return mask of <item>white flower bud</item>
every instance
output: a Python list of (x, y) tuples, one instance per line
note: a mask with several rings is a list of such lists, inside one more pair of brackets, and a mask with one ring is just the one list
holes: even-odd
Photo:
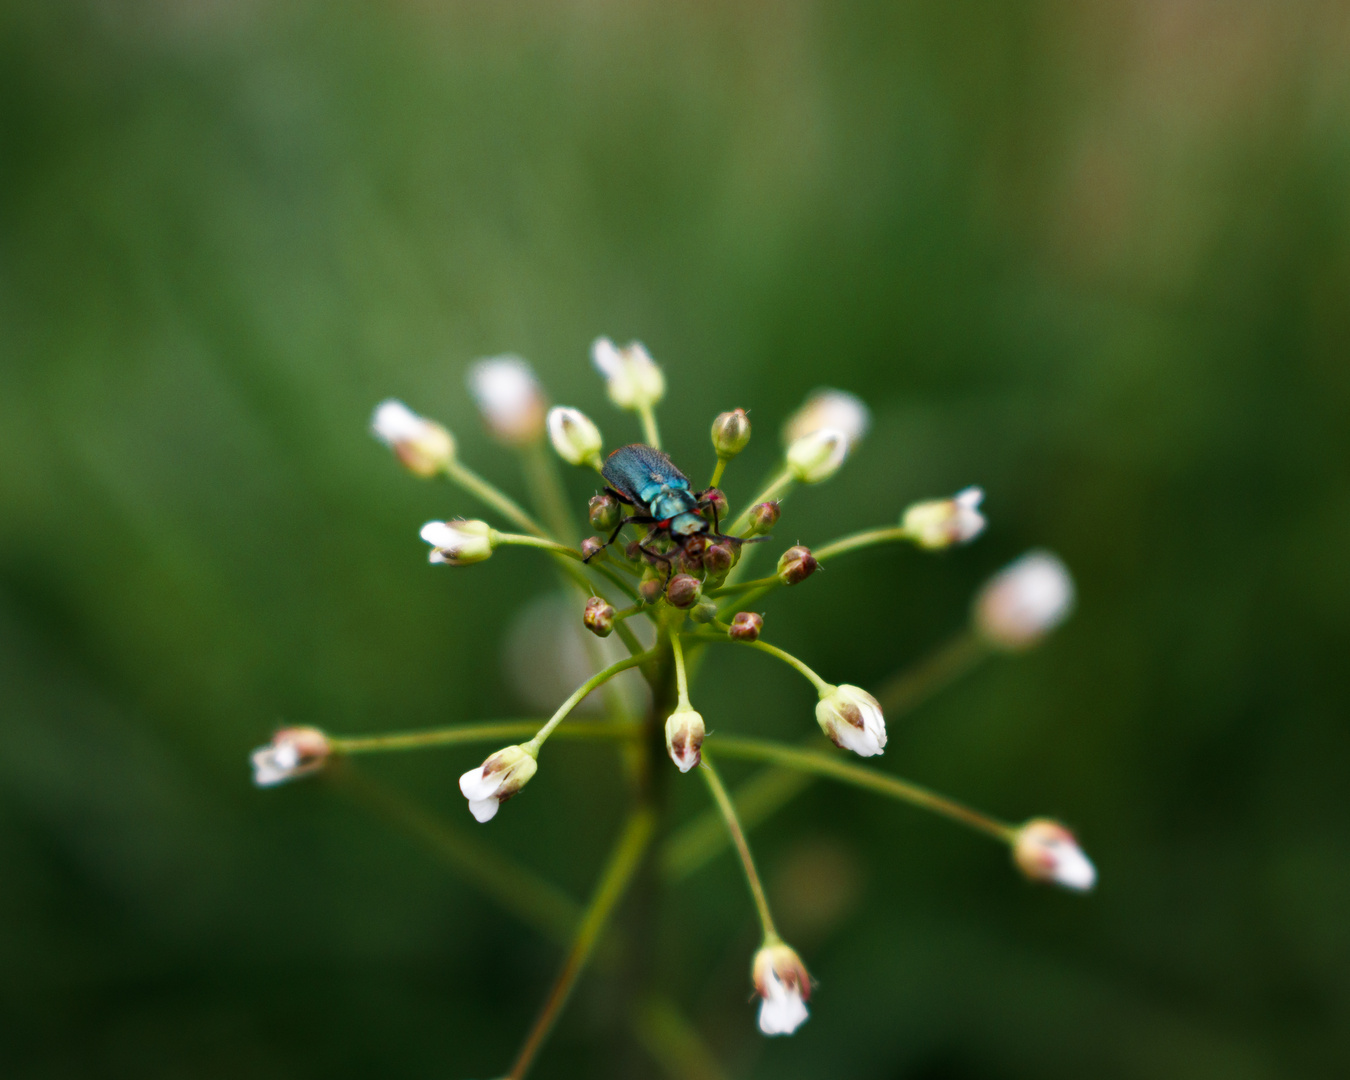
[(758, 1017), (759, 1029), (766, 1035), (792, 1034), (809, 1016), (805, 1002), (810, 998), (811, 986), (810, 976), (796, 952), (786, 944), (765, 945), (757, 952), (752, 965), (752, 979), (762, 1000)]
[(543, 437), (545, 426), (546, 403), (540, 386), (529, 364), (518, 356), (507, 355), (478, 361), (467, 372), (468, 387), (491, 434), (501, 442), (514, 446), (528, 445)]
[(452, 522), (434, 521), (426, 523), (420, 531), (421, 538), (433, 547), (428, 559), (432, 564), (441, 563), (457, 566), (471, 564), (485, 560), (491, 556), (495, 543), (495, 534), (485, 521), (477, 520), (457, 520)]
[(1051, 882), (1068, 889), (1083, 892), (1090, 891), (1096, 883), (1096, 868), (1083, 852), (1072, 833), (1062, 825), (1049, 819), (1032, 819), (1019, 829), (1013, 848), (1014, 860), (1025, 875), (1034, 880)]
[(372, 431), (379, 440), (391, 448), (404, 466), (419, 477), (430, 477), (443, 469), (454, 459), (456, 447), (453, 437), (443, 426), (416, 414), (400, 401), (389, 399), (379, 405), (372, 418)]
[(461, 791), (468, 801), (470, 810), (477, 821), (483, 824), (495, 816), (501, 803), (514, 796), (531, 778), (537, 770), (536, 759), (520, 745), (507, 747), (488, 757), (482, 765), (463, 774), (459, 781)]
[(701, 748), (705, 735), (705, 725), (702, 716), (691, 708), (679, 708), (668, 717), (665, 725), (666, 745), (671, 758), (683, 774), (701, 762)]
[(633, 342), (620, 349), (607, 337), (600, 337), (592, 344), (592, 357), (594, 365), (606, 377), (608, 395), (613, 403), (622, 409), (637, 410), (653, 406), (665, 395), (665, 376), (641, 343)]
[(879, 702), (872, 695), (858, 687), (846, 684), (826, 688), (821, 694), (816, 709), (816, 718), (823, 732), (839, 747), (850, 750), (864, 757), (882, 754), (887, 738), (883, 714)]
[(323, 768), (332, 748), (327, 737), (322, 731), (312, 727), (293, 727), (277, 731), (270, 743), (253, 751), (251, 755), (254, 783), (260, 787), (272, 786), (295, 779)]
[(848, 454), (850, 445), (846, 434), (838, 429), (824, 428), (799, 438), (789, 445), (786, 455), (786, 462), (794, 477), (801, 482), (811, 484), (822, 482), (832, 477), (840, 468)]
[(585, 414), (574, 408), (566, 407), (553, 407), (547, 415), (547, 427), (551, 443), (558, 455), (572, 465), (588, 465), (596, 468), (600, 467), (600, 452), (603, 445), (603, 440), (599, 429)]
[(851, 448), (861, 441), (870, 426), (870, 413), (866, 405), (855, 395), (835, 389), (822, 389), (813, 393), (801, 407), (784, 423), (783, 438), (785, 445), (790, 445), (802, 438), (827, 428), (843, 432)]
[(1074, 605), (1075, 589), (1069, 571), (1060, 559), (1048, 551), (1033, 551), (1012, 563), (989, 580), (978, 593), (974, 605), (973, 616), (975, 628), (990, 644), (1002, 649), (1019, 650), (1033, 646), (1068, 617)]
[(950, 499), (925, 501), (911, 505), (904, 514), (902, 526), (919, 545), (928, 549), (942, 549), (954, 544), (970, 542), (985, 529), (986, 520), (978, 508), (983, 498), (983, 489), (969, 486)]

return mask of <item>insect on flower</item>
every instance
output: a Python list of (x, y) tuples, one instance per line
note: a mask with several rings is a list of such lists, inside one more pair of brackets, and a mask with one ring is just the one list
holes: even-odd
[[(726, 536), (719, 531), (717, 488), (692, 492), (690, 482), (665, 453), (645, 444), (630, 444), (612, 451), (600, 471), (609, 484), (607, 492), (623, 503), (634, 507), (639, 512), (619, 520), (604, 546), (612, 544), (624, 526), (630, 524), (650, 526), (650, 531), (637, 548), (650, 560), (664, 563), (668, 572), (673, 572), (675, 561), (672, 551), (678, 551), (684, 564), (696, 566), (708, 539), (738, 544), (759, 542), (767, 537), (745, 538)], [(662, 551), (648, 545), (666, 540), (666, 550)], [(712, 522), (703, 515), (711, 510)]]

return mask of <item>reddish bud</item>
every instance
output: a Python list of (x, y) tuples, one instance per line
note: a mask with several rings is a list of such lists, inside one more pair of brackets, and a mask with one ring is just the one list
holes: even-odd
[(789, 549), (780, 558), (777, 568), (778, 577), (785, 585), (794, 585), (804, 580), (816, 571), (819, 565), (809, 548), (798, 545)]
[(711, 488), (706, 491), (703, 496), (705, 504), (709, 512), (714, 513), (719, 521), (726, 521), (728, 514), (729, 504), (724, 493), (719, 488)]
[(732, 639), (741, 642), (754, 642), (759, 638), (763, 624), (763, 618), (759, 614), (744, 611), (737, 613), (733, 619), (728, 632)]
[(603, 542), (597, 537), (592, 536), (585, 539), (581, 542), (580, 549), (583, 559), (589, 560), (601, 551), (603, 547)]
[(656, 603), (662, 595), (663, 587), (661, 580), (657, 578), (647, 578), (639, 583), (637, 590), (639, 595), (646, 604), (651, 605)]
[(583, 621), (587, 629), (599, 637), (607, 637), (612, 632), (614, 624), (615, 609), (601, 597), (593, 596), (587, 601), (584, 612)]
[(684, 609), (693, 606), (701, 597), (701, 585), (698, 579), (688, 574), (678, 574), (671, 578), (665, 594), (668, 601), (674, 607)]
[(705, 569), (709, 576), (720, 578), (726, 575), (735, 563), (735, 553), (731, 544), (723, 542), (710, 545), (704, 553), (702, 561)]
[(766, 534), (770, 532), (781, 516), (780, 504), (777, 499), (757, 504), (751, 509), (750, 520), (746, 532), (747, 536)]
[(607, 494), (600, 494), (591, 498), (589, 502), (589, 520), (592, 527), (603, 532), (608, 532), (614, 529), (621, 519), (622, 511), (618, 500)]

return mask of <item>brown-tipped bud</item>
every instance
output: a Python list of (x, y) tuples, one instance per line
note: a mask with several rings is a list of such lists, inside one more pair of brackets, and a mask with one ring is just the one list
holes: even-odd
[(763, 617), (756, 613), (743, 611), (736, 614), (733, 619), (728, 632), (732, 639), (741, 642), (753, 642), (759, 639), (763, 624)]
[(711, 600), (703, 598), (690, 610), (690, 617), (695, 623), (706, 624), (713, 622), (717, 616), (717, 604)]
[(625, 554), (629, 561), (637, 562), (641, 557), (642, 548), (640, 540), (633, 540), (626, 544), (624, 550)]
[(729, 459), (740, 453), (750, 441), (751, 428), (746, 412), (739, 408), (732, 411), (722, 413), (714, 421), (711, 432), (714, 449), (720, 458)]
[(718, 488), (711, 488), (702, 494), (707, 509), (707, 513), (711, 514), (715, 513), (718, 522), (726, 521), (728, 517), (729, 503), (723, 491)]
[(764, 535), (770, 532), (781, 516), (780, 504), (776, 499), (754, 505), (751, 511), (749, 524), (746, 530), (746, 536)]
[(735, 562), (735, 553), (731, 544), (723, 542), (710, 545), (704, 553), (702, 560), (703, 566), (709, 576), (716, 578), (724, 577), (730, 570)]
[(603, 548), (603, 543), (598, 537), (592, 536), (585, 539), (581, 542), (580, 549), (583, 559), (589, 560), (599, 553)]
[(589, 520), (592, 527), (602, 532), (608, 532), (614, 529), (621, 519), (622, 511), (618, 500), (607, 494), (600, 494), (591, 498), (589, 502)]
[(809, 548), (798, 545), (789, 549), (781, 556), (777, 566), (777, 575), (785, 585), (794, 585), (806, 579), (818, 569), (818, 563)]
[(615, 609), (601, 597), (593, 596), (587, 601), (584, 612), (583, 621), (587, 629), (599, 637), (607, 637), (613, 630), (615, 619)]
[(651, 605), (656, 604), (663, 592), (663, 584), (661, 580), (653, 577), (645, 579), (639, 583), (637, 590), (644, 603)]
[(678, 574), (671, 578), (665, 592), (666, 598), (671, 605), (677, 608), (686, 609), (697, 603), (701, 597), (701, 585), (698, 579), (688, 574)]
[(251, 758), (255, 784), (260, 787), (269, 787), (315, 772), (323, 767), (331, 752), (331, 745), (327, 736), (316, 727), (298, 726), (278, 730), (270, 743), (253, 751)]

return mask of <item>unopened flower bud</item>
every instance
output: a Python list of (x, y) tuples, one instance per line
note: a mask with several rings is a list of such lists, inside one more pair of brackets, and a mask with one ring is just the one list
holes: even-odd
[(816, 707), (816, 718), (822, 730), (836, 745), (865, 757), (882, 754), (887, 738), (883, 714), (879, 702), (872, 695), (858, 687), (845, 684), (826, 688), (822, 693)]
[(1024, 874), (1034, 880), (1051, 882), (1076, 891), (1090, 891), (1097, 881), (1095, 867), (1082, 851), (1072, 833), (1057, 822), (1047, 819), (1033, 819), (1019, 828), (1013, 847), (1014, 860)]
[(310, 774), (322, 768), (331, 752), (331, 746), (326, 735), (317, 728), (298, 726), (277, 731), (270, 743), (254, 750), (251, 755), (254, 784), (260, 787), (272, 786)]
[(870, 427), (870, 413), (866, 405), (855, 395), (839, 390), (823, 389), (813, 393), (802, 406), (787, 421), (783, 430), (784, 445), (790, 445), (800, 439), (827, 428), (838, 430), (844, 434), (850, 447), (856, 446)]
[(400, 461), (408, 470), (421, 477), (434, 476), (454, 460), (456, 445), (449, 431), (439, 424), (416, 414), (400, 401), (389, 399), (379, 405), (372, 418), (372, 431), (378, 439), (393, 450)]
[(551, 409), (547, 415), (547, 427), (551, 443), (557, 454), (570, 464), (581, 466), (586, 465), (596, 468), (600, 468), (600, 452), (603, 445), (603, 439), (598, 428), (585, 414), (574, 408), (558, 406)]
[(592, 536), (584, 539), (580, 545), (580, 551), (584, 560), (588, 561), (603, 550), (604, 544), (598, 537)]
[(652, 407), (663, 397), (665, 390), (665, 377), (641, 343), (633, 342), (620, 349), (607, 337), (600, 337), (592, 345), (592, 357), (594, 365), (606, 378), (608, 395), (613, 403), (623, 409), (638, 410)]
[(642, 556), (642, 545), (641, 540), (635, 539), (624, 545), (624, 552), (627, 559), (632, 562), (637, 562)]
[(688, 574), (677, 574), (671, 578), (665, 593), (667, 601), (674, 607), (683, 609), (693, 606), (701, 597), (701, 584), (698, 579)]
[(421, 538), (433, 547), (428, 559), (432, 563), (442, 563), (455, 566), (467, 565), (485, 560), (491, 556), (495, 543), (495, 534), (485, 521), (477, 520), (457, 520), (452, 522), (436, 521), (425, 523), (420, 532)]
[(606, 533), (613, 530), (618, 524), (622, 516), (621, 504), (614, 497), (607, 494), (598, 494), (589, 500), (589, 520), (592, 527)]
[(973, 618), (975, 628), (985, 640), (996, 647), (1009, 650), (1019, 650), (1033, 646), (1069, 616), (1074, 603), (1075, 591), (1072, 579), (1066, 567), (1058, 557), (1046, 551), (1034, 551), (1015, 561), (988, 581), (979, 592), (974, 603)]
[(607, 637), (613, 630), (615, 619), (615, 609), (601, 597), (593, 596), (587, 602), (584, 610), (583, 621), (586, 628), (598, 637)]
[(481, 824), (495, 816), (501, 803), (517, 794), (537, 771), (536, 759), (520, 745), (505, 748), (487, 758), (482, 766), (470, 770), (461, 776), (459, 784), (462, 793), (468, 799), (470, 812)]
[(758, 951), (752, 964), (752, 980), (762, 1000), (758, 1017), (759, 1028), (766, 1035), (792, 1034), (809, 1016), (805, 1002), (810, 998), (811, 986), (810, 976), (796, 952), (784, 943), (765, 946)]
[(750, 441), (751, 429), (747, 414), (740, 408), (717, 415), (713, 423), (711, 432), (713, 447), (720, 458), (729, 459), (740, 453)]
[(811, 484), (822, 482), (832, 477), (844, 462), (849, 450), (849, 443), (846, 435), (837, 429), (825, 428), (800, 438), (789, 446), (786, 457), (787, 464), (793, 476), (800, 482)]
[(722, 578), (728, 573), (736, 561), (734, 548), (730, 543), (720, 542), (709, 546), (704, 552), (702, 558), (703, 566), (709, 576), (715, 578)]
[(986, 520), (978, 508), (984, 493), (980, 487), (968, 487), (949, 499), (925, 501), (913, 504), (906, 511), (902, 520), (902, 528), (922, 547), (935, 550), (970, 541), (985, 529)]
[(777, 566), (777, 575), (785, 585), (794, 585), (806, 579), (818, 569), (819, 565), (809, 548), (798, 545), (790, 548), (780, 557)]
[(703, 494), (709, 512), (714, 513), (718, 521), (725, 521), (728, 515), (729, 503), (723, 491), (717, 488), (710, 488)]
[(654, 605), (663, 594), (664, 584), (660, 578), (650, 577), (641, 581), (637, 587), (638, 594), (647, 605)]
[(777, 499), (756, 504), (751, 510), (746, 536), (764, 535), (770, 532), (781, 516), (781, 505)]
[(529, 364), (520, 357), (507, 355), (478, 361), (469, 370), (467, 376), (468, 387), (491, 434), (500, 441), (513, 446), (526, 446), (542, 438), (545, 431), (546, 402), (539, 384)]
[(758, 639), (762, 630), (763, 622), (762, 616), (756, 613), (743, 611), (737, 613), (733, 618), (728, 631), (729, 636), (734, 640), (741, 642), (754, 642)]
[(715, 602), (705, 597), (690, 609), (690, 618), (695, 622), (701, 624), (707, 624), (712, 622), (716, 619), (718, 612), (717, 606)]
[(701, 748), (705, 735), (705, 726), (702, 716), (691, 708), (683, 707), (678, 709), (668, 717), (665, 727), (666, 744), (671, 758), (683, 774), (699, 764), (701, 759)]

